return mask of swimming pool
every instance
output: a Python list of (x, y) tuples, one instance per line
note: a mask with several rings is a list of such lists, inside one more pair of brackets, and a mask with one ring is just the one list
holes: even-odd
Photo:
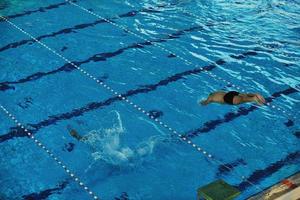
[[(21, 1), (1, 1), (0, 78), (0, 120), (0, 199), (7, 199), (148, 199), (196, 199), (196, 189), (217, 179), (223, 179), (243, 191), (239, 199), (245, 199), (288, 176), (300, 170), (300, 138), (296, 133), (299, 128), (299, 97), (300, 83), (299, 16), (300, 4), (296, 1), (167, 1), (131, 1), (70, 1), (52, 0), (19, 2)], [(236, 90), (244, 92), (260, 92), (267, 98), (267, 106), (260, 107), (250, 104), (235, 106), (218, 105), (200, 106), (197, 102), (216, 90)], [(70, 128), (87, 137), (86, 141), (78, 141), (69, 135)]]

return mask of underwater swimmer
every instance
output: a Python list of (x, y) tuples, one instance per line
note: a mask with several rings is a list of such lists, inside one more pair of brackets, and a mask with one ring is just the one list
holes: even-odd
[(70, 135), (79, 141), (85, 141), (87, 138), (83, 136), (80, 135), (76, 130), (71, 128), (71, 126), (69, 126), (67, 127)]

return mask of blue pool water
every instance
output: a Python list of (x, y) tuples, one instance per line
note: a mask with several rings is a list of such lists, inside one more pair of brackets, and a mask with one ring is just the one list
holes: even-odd
[[(0, 11), (2, 18), (0, 22), (0, 163), (0, 199), (10, 200), (21, 199), (77, 200), (98, 198), (108, 200), (171, 199), (181, 200), (196, 199), (196, 189), (217, 179), (223, 179), (243, 192), (237, 199), (245, 199), (300, 170), (299, 102), (300, 80), (300, 39), (300, 1), (275, 0), (259, 1), (223, 0), (207, 1), (152, 1), (148, 0), (104, 1), (79, 0), (70, 2), (59, 0), (30, 1), (6, 0), (0, 2)], [(249, 92), (259, 92), (267, 99), (268, 105), (260, 107), (250, 104), (236, 106), (218, 105), (200, 106), (197, 102), (216, 90), (237, 90)], [(72, 128), (87, 139), (80, 142), (69, 135)], [(34, 134), (34, 138), (27, 136), (28, 132)], [(110, 87), (118, 93), (112, 94)]]

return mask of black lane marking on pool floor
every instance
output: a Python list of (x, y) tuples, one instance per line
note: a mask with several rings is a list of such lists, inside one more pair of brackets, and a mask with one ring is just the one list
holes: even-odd
[(300, 151), (296, 151), (292, 153), (289, 153), (286, 157), (267, 166), (266, 168), (258, 170), (256, 170), (246, 179), (250, 182), (244, 181), (242, 182), (238, 185), (236, 185), (237, 188), (242, 191), (246, 190), (248, 187), (252, 186), (249, 182), (256, 184), (257, 184), (270, 176), (284, 167), (288, 165), (299, 163), (300, 159)]
[[(101, 19), (93, 22), (88, 23), (84, 23), (75, 25), (72, 27), (65, 28), (58, 31), (43, 35), (37, 37), (35, 38), (39, 41), (43, 40), (42, 39), (55, 37), (61, 35), (66, 35), (72, 33), (76, 33), (77, 30), (80, 30), (96, 26), (96, 25), (104, 23), (109, 23), (106, 21)], [(133, 10), (125, 13), (117, 15), (116, 17), (108, 18), (108, 20), (112, 21), (121, 18), (133, 17), (137, 15), (138, 13), (143, 12), (151, 13), (152, 12), (160, 12), (154, 10), (148, 9), (144, 8), (146, 9), (137, 10)], [(27, 40), (16, 41), (18, 42), (13, 42), (4, 46), (0, 48), (0, 52), (6, 51), (6, 50), (19, 47), (26, 44), (32, 44), (38, 42), (33, 39), (25, 39)]]
[[(49, 116), (48, 119), (39, 122), (35, 124), (28, 124), (26, 125), (30, 132), (34, 134), (42, 128), (52, 125), (60, 121), (69, 119), (80, 116), (87, 112), (98, 109), (103, 109), (103, 107), (108, 106), (117, 101), (121, 101), (120, 97), (116, 96), (100, 102), (94, 102), (90, 103), (85, 106), (80, 108), (74, 109), (70, 112)], [(0, 143), (12, 139), (16, 137), (28, 137), (24, 130), (18, 127), (11, 127), (9, 132), (5, 134), (0, 136)], [(165, 81), (160, 82), (151, 88), (147, 88), (134, 90), (131, 90), (123, 94), (122, 93), (122, 97), (129, 97), (138, 94), (143, 93), (147, 93), (156, 89), (157, 87), (165, 85), (172, 82), (172, 78), (171, 80)], [(281, 96), (282, 93), (286, 95), (299, 92), (293, 88), (287, 88), (287, 89), (273, 93), (273, 99)], [(249, 114), (251, 112), (244, 112), (242, 108), (242, 112), (236, 117), (231, 118), (231, 120), (235, 119), (240, 116), (244, 116)], [(212, 120), (205, 123), (206, 124), (210, 124), (217, 120)], [(211, 126), (207, 132), (214, 129), (214, 126)], [(220, 124), (226, 123), (226, 121), (218, 122), (218, 126)], [(254, 109), (249, 111), (257, 110), (252, 108), (252, 107), (257, 108), (253, 106), (249, 108), (251, 108)], [(232, 115), (231, 113), (226, 115)]]
[[(70, 3), (66, 1), (63, 2), (55, 4), (53, 4), (43, 7), (38, 8), (34, 10), (26, 11), (25, 11), (21, 13), (5, 16), (4, 17), (8, 19), (12, 19), (25, 16), (30, 15), (34, 13), (39, 13), (37, 12), (43, 13), (47, 12), (49, 10), (55, 9), (60, 7), (62, 6), (69, 5)], [(172, 3), (170, 4), (166, 4), (158, 6), (155, 7), (162, 8), (163, 8), (167, 6), (174, 6), (178, 4)], [(6, 4), (4, 5), (3, 3), (2, 7), (0, 4), (0, 10), (3, 9), (5, 9), (7, 5)], [(77, 0), (69, 0), (72, 2), (77, 3)], [(161, 11), (157, 11), (153, 9), (153, 12), (159, 12)], [(0, 22), (5, 20), (1, 19), (0, 18)]]
[[(24, 16), (31, 15), (31, 14), (40, 12), (43, 13), (49, 10), (55, 9), (60, 7), (62, 6), (69, 5), (69, 3), (65, 1), (66, 2), (56, 3), (58, 4), (53, 4), (43, 7), (38, 8), (34, 10), (29, 11), (25, 11), (21, 13), (5, 16), (5, 18), (10, 19), (12, 19)], [(0, 19), (0, 22), (5, 21), (2, 19)], [(78, 2), (75, 0), (73, 0), (73, 2)]]
[[(29, 194), (24, 195), (19, 199), (28, 200), (45, 200), (47, 199), (54, 194), (60, 195), (66, 187), (70, 184), (70, 180), (66, 180), (56, 185), (58, 186), (56, 187), (42, 190), (38, 192), (34, 192)], [(116, 200), (129, 200), (129, 196), (126, 192), (122, 192), (120, 196), (113, 198)]]
[(296, 131), (292, 134), (297, 138), (300, 139), (300, 130)]
[[(241, 107), (235, 112), (230, 112), (226, 113), (222, 119), (211, 120), (207, 122), (205, 122), (203, 126), (199, 128), (193, 130), (187, 131), (184, 137), (190, 138), (190, 139), (198, 136), (202, 134), (210, 132), (218, 126), (232, 121), (238, 117), (247, 115), (252, 112), (260, 108), (257, 107), (255, 106), (251, 106), (247, 108), (243, 107)], [(267, 97), (265, 101), (271, 103), (273, 100), (274, 99), (281, 96), (282, 94), (287, 95), (292, 94), (297, 92), (299, 91), (291, 87), (285, 90), (273, 93), (272, 97)]]
[[(106, 61), (107, 59), (115, 57), (123, 53), (128, 50), (132, 49), (136, 49), (143, 48), (146, 46), (150, 46), (154, 43), (161, 43), (166, 42), (170, 40), (174, 40), (175, 38), (179, 38), (184, 35), (191, 32), (204, 29), (200, 26), (194, 26), (196, 27), (191, 27), (186, 29), (180, 30), (179, 30), (164, 37), (152, 40), (146, 42), (134, 43), (128, 46), (119, 49), (113, 52), (109, 52), (99, 53), (92, 56), (84, 60), (80, 61), (72, 61), (75, 65), (80, 66), (83, 64), (85, 64), (93, 61), (94, 62)], [(74, 66), (69, 63), (67, 63), (62, 66), (54, 70), (46, 72), (38, 72), (30, 75), (24, 78), (20, 79), (16, 81), (9, 81), (1, 82), (0, 85), (0, 91), (6, 91), (4, 90), (14, 89), (13, 84), (19, 84), (27, 82), (34, 81), (43, 77), (46, 76), (62, 72), (70, 72), (77, 69)]]
[(294, 122), (293, 121), (289, 119), (288, 121), (284, 123), (286, 127), (290, 127), (294, 125)]
[(69, 183), (69, 181), (67, 180), (60, 183), (59, 183), (57, 187), (48, 189), (38, 192), (25, 195), (24, 195), (21, 197), (25, 200), (42, 200), (46, 199), (52, 195), (54, 194), (58, 194), (62, 192), (66, 187)]
[(126, 192), (122, 192), (122, 193), (119, 197), (115, 197), (114, 200), (130, 200), (129, 196)]
[(154, 117), (153, 119), (156, 119), (161, 117), (162, 115), (163, 117), (163, 111), (157, 110), (151, 110), (149, 111), (150, 115)]
[(216, 175), (218, 177), (222, 176), (226, 176), (227, 175), (237, 167), (241, 165), (247, 165), (247, 164), (243, 159), (239, 158), (232, 162), (228, 163), (227, 163), (224, 165), (219, 165)]

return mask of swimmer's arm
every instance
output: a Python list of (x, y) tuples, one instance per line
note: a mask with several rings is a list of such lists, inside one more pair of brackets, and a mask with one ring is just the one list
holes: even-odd
[(255, 101), (256, 95), (256, 94), (249, 93), (247, 94), (241, 94), (238, 96), (242, 99), (240, 99), (241, 103), (244, 103), (251, 102)]
[(263, 105), (265, 103), (265, 99), (260, 95), (256, 93), (257, 94), (252, 93), (249, 93), (245, 94), (241, 94), (239, 95), (244, 103), (251, 102), (255, 102), (260, 105)]
[(239, 94), (239, 96), (243, 97), (247, 97), (252, 98), (256, 96), (256, 94), (252, 93), (248, 93), (246, 94)]

